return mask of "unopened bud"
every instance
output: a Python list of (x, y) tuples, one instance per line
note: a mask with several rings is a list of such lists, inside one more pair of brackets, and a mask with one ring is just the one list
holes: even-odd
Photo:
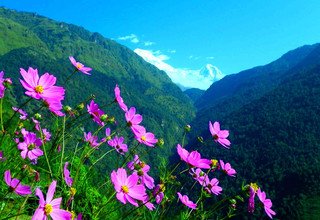
[(82, 110), (84, 107), (84, 103), (79, 103), (81, 104), (77, 105), (76, 109), (78, 110)]
[(157, 143), (155, 144), (160, 147), (164, 145), (165, 142), (164, 142), (163, 138), (159, 138)]
[(35, 119), (40, 120), (41, 120), (42, 116), (42, 115), (38, 113), (37, 112), (34, 116)]
[(11, 78), (6, 78), (4, 81), (4, 86), (7, 88), (11, 87), (9, 86), (12, 85), (12, 81)]
[(231, 199), (229, 200), (231, 204), (236, 204), (238, 202), (234, 199)]
[(108, 115), (107, 114), (103, 114), (100, 118), (101, 121), (106, 122), (107, 122), (108, 118)]
[(115, 123), (115, 118), (113, 117), (109, 117), (111, 118), (108, 118), (107, 122), (112, 124)]
[(72, 111), (72, 108), (69, 106), (65, 106), (63, 107), (64, 111), (68, 112)]
[(185, 132), (190, 132), (191, 128), (191, 126), (190, 125), (186, 125), (184, 129), (185, 129)]
[(203, 137), (199, 136), (197, 138), (199, 142), (203, 143)]
[(38, 182), (40, 181), (40, 173), (36, 171), (35, 172), (35, 181)]

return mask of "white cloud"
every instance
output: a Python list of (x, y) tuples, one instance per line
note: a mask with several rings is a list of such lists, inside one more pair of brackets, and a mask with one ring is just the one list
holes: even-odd
[(192, 60), (198, 60), (202, 57), (192, 55), (191, 54), (188, 58)]
[(208, 57), (206, 57), (206, 59), (211, 60), (213, 60), (215, 58), (212, 56)]
[(157, 67), (159, 69), (165, 71), (170, 78), (171, 78), (174, 83), (180, 84), (186, 87), (195, 88), (205, 89), (209, 88), (212, 83), (220, 79), (224, 76), (218, 68), (209, 64), (202, 68), (198, 70), (194, 70), (186, 68), (176, 68), (164, 62), (170, 58), (166, 55), (162, 54), (161, 51), (144, 50), (138, 48), (133, 51), (136, 53), (143, 58), (143, 59)]
[(128, 40), (133, 43), (135, 43), (135, 44), (140, 42), (138, 38), (135, 34), (130, 34), (130, 35), (119, 37), (118, 36), (118, 40), (122, 40), (124, 41)]
[(155, 42), (147, 41), (145, 41), (144, 44), (144, 46), (150, 46), (155, 44)]
[(176, 50), (169, 50), (166, 52), (174, 54), (175, 52), (176, 54)]

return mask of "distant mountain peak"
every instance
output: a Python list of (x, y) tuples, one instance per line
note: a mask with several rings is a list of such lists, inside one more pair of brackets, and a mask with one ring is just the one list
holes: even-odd
[(175, 83), (180, 87), (183, 91), (189, 88), (198, 88), (204, 90), (208, 89), (213, 83), (221, 79), (225, 76), (217, 67), (211, 64), (206, 64), (203, 68), (199, 69), (177, 68), (172, 66), (165, 62), (163, 58), (153, 51), (150, 51), (137, 48), (133, 51), (146, 61), (155, 66), (159, 69), (164, 71), (171, 79)]
[(221, 79), (225, 76), (217, 67), (211, 64), (206, 64), (201, 70), (200, 68), (199, 75), (200, 75), (204, 77), (208, 77), (212, 79), (212, 83)]

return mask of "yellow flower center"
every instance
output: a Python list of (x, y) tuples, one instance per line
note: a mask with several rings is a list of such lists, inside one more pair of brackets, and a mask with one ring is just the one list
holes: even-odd
[(218, 163), (218, 160), (214, 159), (212, 159), (211, 162), (212, 166), (216, 167)]
[(140, 164), (139, 164), (141, 168), (144, 168), (146, 164), (144, 162), (140, 162)]
[(165, 191), (165, 185), (164, 184), (160, 184), (160, 191), (163, 192)]
[(76, 215), (74, 211), (69, 212), (71, 211), (68, 212), (71, 213), (72, 217), (72, 220), (74, 220), (76, 217)]
[(250, 187), (253, 188), (255, 192), (257, 192), (259, 188), (260, 187), (256, 184), (258, 183), (250, 183)]
[(77, 63), (76, 66), (77, 69), (80, 69), (84, 66), (80, 63)]
[(125, 185), (124, 184), (121, 188), (124, 193), (128, 193), (129, 192), (129, 188)]
[(73, 197), (76, 193), (76, 189), (72, 187), (70, 189), (70, 193)]
[(146, 141), (146, 137), (143, 135), (142, 137), (141, 135), (141, 140), (144, 141)]
[(44, 90), (43, 86), (39, 85), (38, 84), (35, 88), (35, 91), (40, 94), (42, 94)]
[(45, 214), (48, 215), (53, 211), (53, 208), (51, 204), (46, 204), (44, 210), (45, 208)]

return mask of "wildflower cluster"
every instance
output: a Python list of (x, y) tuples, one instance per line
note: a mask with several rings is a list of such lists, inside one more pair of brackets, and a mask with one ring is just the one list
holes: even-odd
[[(20, 82), (28, 99), (18, 107), (11, 107), (8, 119), (4, 123), (3, 116), (3, 99), (6, 98), (5, 91), (12, 83), (11, 78), (4, 78), (4, 71), (0, 72), (0, 104), (1, 128), (0, 171), (3, 171), (4, 179), (0, 193), (1, 202), (0, 215), (9, 218), (24, 215), (35, 220), (52, 219), (103, 219), (109, 216), (126, 217), (135, 212), (140, 215), (141, 208), (146, 213), (155, 213), (153, 217), (176, 214), (168, 211), (172, 205), (176, 205), (178, 200), (195, 212), (200, 208), (203, 212), (203, 203), (206, 198), (222, 196), (225, 189), (220, 185), (219, 178), (223, 175), (233, 178), (237, 173), (230, 163), (222, 160), (208, 159), (202, 156), (198, 150), (188, 151), (184, 145), (177, 144), (176, 150), (181, 160), (170, 172), (167, 166), (166, 174), (157, 176), (153, 175), (155, 171), (150, 164), (145, 163), (149, 150), (164, 144), (163, 139), (158, 138), (143, 125), (143, 117), (134, 106), (128, 107), (121, 95), (120, 87), (115, 84), (114, 97), (108, 105), (100, 105), (93, 95), (82, 101), (76, 107), (62, 106), (66, 93), (65, 88), (56, 84), (58, 79), (49, 72), (39, 76), (37, 69), (31, 67), (27, 70), (20, 68)], [(271, 218), (276, 214), (272, 209), (272, 202), (260, 188), (253, 184), (245, 188), (248, 199), (248, 213), (253, 213), (255, 209), (255, 194), (258, 197), (267, 215)], [(220, 130), (220, 122), (209, 122), (209, 129), (213, 141), (229, 149), (232, 144), (228, 139), (229, 130)], [(195, 203), (182, 193), (186, 189), (175, 177), (188, 171), (186, 177), (194, 180), (194, 184), (188, 193), (188, 195), (196, 183), (200, 189), (200, 195)], [(98, 176), (92, 168), (97, 164), (112, 158), (117, 158), (116, 167), (111, 170), (103, 170), (108, 174), (97, 181)], [(69, 59), (75, 70), (66, 78), (64, 86), (77, 71), (90, 76), (92, 69), (77, 61), (71, 55)], [(106, 106), (116, 105), (122, 118), (117, 119), (106, 112)], [(26, 105), (32, 103), (40, 108), (33, 114)], [(123, 205), (131, 205), (135, 207), (123, 215), (122, 209)], [(186, 165), (186, 170), (177, 174), (178, 167)], [(83, 127), (83, 121), (92, 123), (92, 125)], [(192, 126), (188, 125), (184, 130), (189, 133)], [(95, 182), (100, 183), (103, 180), (103, 184), (92, 187)], [(90, 200), (91, 191), (96, 197)], [(196, 189), (190, 198), (196, 196)], [(119, 123), (123, 120), (124, 126)], [(187, 218), (191, 215), (189, 211)], [(193, 215), (195, 219), (198, 214)]]

